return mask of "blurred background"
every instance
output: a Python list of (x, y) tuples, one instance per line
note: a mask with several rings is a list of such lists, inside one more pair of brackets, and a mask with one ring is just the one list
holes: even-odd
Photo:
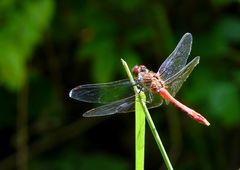
[[(226, 169), (232, 170), (240, 168), (240, 38), (240, 1), (210, 0), (193, 1), (189, 0), (175, 1), (139, 0), (105, 1), (89, 0), (72, 0), (68, 1), (38, 0), (34, 1), (26, 0), (0, 0), (0, 131), (1, 135), (0, 146), (0, 170), (16, 169), (21, 170), (54, 170), (94, 170), (98, 169), (111, 170), (125, 170), (134, 169), (134, 114), (119, 114), (107, 117), (89, 118), (83, 118), (81, 114), (97, 105), (75, 101), (68, 96), (69, 91), (77, 85), (89, 83), (99, 83), (123, 79), (127, 77), (120, 60), (125, 59), (131, 67), (137, 64), (143, 64), (155, 71), (173, 50), (184, 33), (191, 32), (193, 36), (193, 46), (189, 60), (198, 55), (202, 57), (199, 64), (177, 94), (176, 98), (205, 116), (211, 124), (209, 128), (197, 123), (190, 119), (181, 111), (173, 105), (164, 105), (151, 111), (152, 116), (170, 158), (175, 169), (193, 169), (197, 170)], [(146, 159), (145, 170), (166, 169), (159, 151), (150, 131), (147, 125), (146, 138)]]

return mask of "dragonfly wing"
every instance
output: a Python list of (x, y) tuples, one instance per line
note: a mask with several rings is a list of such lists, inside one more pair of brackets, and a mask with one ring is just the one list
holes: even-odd
[(107, 83), (91, 84), (81, 85), (76, 87), (70, 91), (69, 96), (74, 99), (81, 101), (92, 103), (107, 103), (115, 101), (121, 99), (125, 98), (127, 96), (133, 95), (134, 93), (131, 82), (130, 83), (129, 79), (125, 79), (121, 80)]
[(183, 35), (183, 36), (175, 49), (163, 63), (160, 67), (158, 71), (158, 73), (162, 79), (162, 80), (166, 80), (167, 78), (171, 77), (177, 73), (186, 65), (188, 57), (190, 53), (192, 44), (192, 35), (189, 33), (187, 33)]
[[(113, 114), (120, 113), (134, 112), (135, 108), (135, 95), (130, 96), (130, 97), (113, 102), (96, 108), (92, 109), (88, 111), (83, 114), (84, 117), (95, 117), (111, 115)], [(146, 91), (147, 98), (147, 102), (146, 104), (149, 109), (154, 108), (160, 106), (163, 102), (162, 98), (158, 95), (152, 94), (148, 91)]]
[(198, 57), (200, 56), (196, 57), (183, 68), (176, 74), (170, 78), (165, 81), (165, 83), (167, 87), (167, 89), (173, 97), (174, 97), (181, 87), (184, 82), (188, 77), (198, 63), (199, 63), (200, 57)]
[(92, 109), (88, 111), (83, 114), (84, 117), (92, 117), (103, 116), (110, 115), (118, 113), (122, 113), (127, 112), (134, 111), (134, 105), (135, 97), (134, 95), (127, 98), (116, 101), (102, 106)]
[[(159, 107), (161, 104), (162, 106), (163, 101), (162, 97), (157, 94), (153, 93), (148, 89), (143, 89), (144, 92), (146, 96), (146, 105), (148, 109)], [(127, 109), (121, 112), (124, 112), (122, 113), (129, 112), (133, 112), (135, 109), (135, 105), (132, 105), (132, 107), (130, 107)]]
[[(147, 103), (146, 101), (147, 108), (150, 108), (148, 109), (159, 107), (161, 104), (162, 106), (163, 101), (162, 97), (157, 94), (154, 94), (152, 92), (150, 97), (147, 96)], [(145, 94), (147, 95), (146, 92)]]

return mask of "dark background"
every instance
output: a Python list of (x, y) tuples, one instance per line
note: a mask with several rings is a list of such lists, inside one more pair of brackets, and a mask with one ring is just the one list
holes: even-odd
[[(134, 0), (111, 1), (83, 0), (58, 1), (48, 0), (38, 0), (34, 1), (26, 0), (1, 0), (0, 5), (0, 131), (1, 135), (0, 146), (0, 170), (11, 169), (56, 170), (93, 170), (97, 169), (112, 170), (134, 169), (134, 114), (120, 114), (107, 117), (95, 118), (83, 118), (81, 114), (96, 105), (78, 102), (69, 98), (68, 94), (71, 89), (80, 84), (106, 82), (126, 78), (126, 74), (119, 58), (124, 58), (131, 67), (137, 64), (143, 64), (155, 71), (165, 59), (173, 50), (183, 34), (190, 31), (193, 36), (193, 45), (190, 60), (195, 56), (201, 56), (200, 62), (179, 92), (176, 98), (204, 115), (211, 124), (210, 128), (203, 126), (186, 117), (184, 113), (172, 105), (164, 105), (151, 111), (152, 116), (173, 165), (177, 169), (193, 169), (197, 170), (226, 169), (232, 170), (240, 168), (240, 27), (240, 1), (214, 0), (204, 0), (198, 1), (184, 0), (180, 1)], [(147, 125), (146, 138), (146, 154), (145, 169), (166, 169), (163, 163), (162, 157)]]

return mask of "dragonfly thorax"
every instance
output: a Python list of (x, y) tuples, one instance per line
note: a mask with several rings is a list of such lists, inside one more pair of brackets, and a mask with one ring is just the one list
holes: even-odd
[(161, 88), (165, 88), (165, 84), (161, 79), (159, 75), (151, 71), (148, 71), (150, 72), (144, 74), (142, 78), (142, 83), (146, 86), (151, 89), (151, 91), (158, 93)]
[(138, 81), (141, 82), (141, 83), (144, 87), (149, 89), (154, 92), (158, 93), (161, 88), (165, 88), (165, 84), (161, 79), (159, 75), (159, 74), (153, 72), (148, 70), (144, 65), (136, 65), (132, 70), (133, 74), (136, 76), (137, 76)]

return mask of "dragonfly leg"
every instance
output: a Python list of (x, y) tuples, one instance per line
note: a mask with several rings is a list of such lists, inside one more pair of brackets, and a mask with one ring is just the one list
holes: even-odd
[(139, 90), (138, 94), (139, 93), (141, 93), (139, 92), (144, 91), (144, 88), (142, 84), (141, 85), (137, 79), (133, 85), (133, 86), (137, 86), (137, 87)]
[(148, 100), (145, 101), (148, 103), (152, 103), (153, 101), (153, 94), (152, 93), (148, 93)]

